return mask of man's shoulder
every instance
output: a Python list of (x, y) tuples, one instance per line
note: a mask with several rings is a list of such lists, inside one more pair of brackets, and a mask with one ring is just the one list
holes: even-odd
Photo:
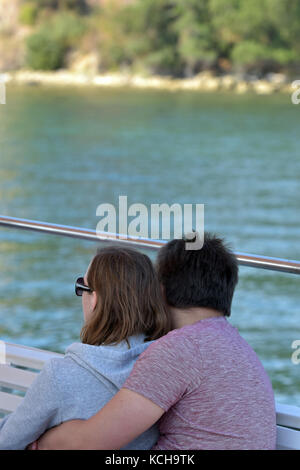
[(169, 333), (153, 342), (142, 354), (143, 357), (151, 355), (153, 356), (163, 354), (173, 356), (178, 355), (182, 358), (183, 356), (197, 354), (197, 356), (202, 349), (210, 349), (219, 342), (231, 343), (233, 338), (239, 342), (245, 342), (240, 336), (236, 328), (229, 324), (225, 317), (214, 317), (209, 319), (201, 320), (190, 325), (186, 325), (181, 328), (172, 330)]
[(211, 343), (212, 340), (224, 340), (224, 338), (228, 338), (229, 343), (234, 335), (235, 339), (237, 338), (244, 342), (245, 342), (239, 334), (237, 329), (230, 324), (225, 317), (214, 317), (212, 318), (204, 319), (189, 325), (186, 325), (181, 328), (172, 330), (167, 334), (157, 340), (149, 346), (148, 350), (159, 348), (174, 348), (183, 347), (186, 345), (197, 347), (201, 345), (203, 346), (207, 343)]

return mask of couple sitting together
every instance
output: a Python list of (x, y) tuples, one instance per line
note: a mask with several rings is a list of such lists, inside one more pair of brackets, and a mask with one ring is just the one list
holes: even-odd
[(76, 293), (82, 297), (84, 323), (81, 333), (81, 342), (72, 344), (63, 358), (54, 358), (47, 362), (17, 409), (0, 423), (0, 449), (153, 449), (157, 450), (236, 449), (275, 449), (276, 425), (274, 397), (270, 381), (257, 355), (226, 318), (230, 316), (233, 295), (238, 279), (238, 267), (236, 258), (221, 239), (206, 233), (202, 250), (186, 250), (185, 241), (177, 239), (169, 242), (159, 250), (155, 268), (148, 256), (131, 248), (108, 246), (99, 250), (91, 262), (84, 277), (77, 280)]

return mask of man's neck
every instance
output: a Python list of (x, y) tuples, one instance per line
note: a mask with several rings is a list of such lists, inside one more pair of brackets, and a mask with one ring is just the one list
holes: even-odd
[(192, 308), (182, 309), (171, 307), (169, 307), (171, 313), (173, 329), (178, 329), (184, 326), (190, 325), (199, 321), (207, 318), (220, 317), (224, 317), (223, 313), (213, 309), (205, 308)]

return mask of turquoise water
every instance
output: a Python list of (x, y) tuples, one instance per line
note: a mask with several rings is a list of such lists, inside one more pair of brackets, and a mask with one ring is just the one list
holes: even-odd
[[(119, 195), (128, 195), (128, 204), (177, 203), (205, 204), (205, 229), (223, 235), (236, 251), (300, 260), (300, 225), (299, 220), (300, 198), (300, 167), (299, 148), (300, 106), (292, 105), (289, 95), (258, 96), (254, 95), (212, 94), (205, 95), (194, 92), (181, 92), (85, 89), (52, 89), (35, 87), (15, 88), (7, 89), (7, 104), (0, 107), (0, 213), (4, 215), (95, 229), (99, 219), (96, 215), (96, 207), (103, 202), (117, 205)], [(78, 340), (82, 319), (80, 300), (73, 293), (73, 280), (84, 272), (95, 250), (94, 243), (47, 235), (0, 228), (0, 337), (5, 340), (62, 352), (69, 343)], [(292, 342), (300, 339), (299, 314), (299, 276), (240, 267), (239, 283), (234, 300), (231, 321), (257, 352), (270, 376), (278, 401), (300, 405), (300, 366), (292, 363)]]

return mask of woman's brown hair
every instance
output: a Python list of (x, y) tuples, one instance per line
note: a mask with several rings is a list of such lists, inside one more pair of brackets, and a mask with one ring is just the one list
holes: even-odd
[(97, 293), (97, 303), (92, 315), (82, 328), (80, 337), (83, 343), (93, 345), (108, 345), (113, 343), (117, 344), (131, 336), (142, 333), (146, 336), (145, 341), (155, 340), (168, 333), (171, 329), (171, 321), (161, 293), (161, 289), (156, 272), (148, 256), (129, 247), (109, 246), (98, 250), (90, 265), (87, 275), (88, 286)]

